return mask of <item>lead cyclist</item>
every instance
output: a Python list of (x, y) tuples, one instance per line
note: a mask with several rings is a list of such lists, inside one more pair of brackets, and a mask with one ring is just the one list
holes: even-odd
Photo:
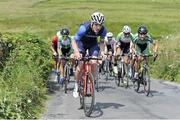
[[(104, 42), (104, 38), (106, 34), (106, 29), (103, 24), (105, 22), (105, 18), (103, 14), (100, 12), (94, 12), (91, 16), (91, 21), (86, 22), (81, 24), (78, 31), (77, 32), (74, 37), (74, 39), (72, 42), (72, 46), (74, 50), (74, 58), (76, 59), (80, 59), (81, 55), (79, 54), (82, 53), (82, 55), (86, 55), (85, 54), (88, 49), (90, 57), (91, 56), (93, 56), (97, 57), (99, 52), (98, 41), (97, 39), (100, 35), (100, 49), (103, 49)], [(79, 96), (78, 91), (78, 82), (79, 74), (81, 69), (81, 65), (80, 63), (77, 67), (75, 75), (75, 78), (76, 80), (73, 95), (76, 99)], [(92, 72), (94, 79), (96, 75), (97, 74), (96, 71), (97, 71), (96, 69), (97, 61), (93, 60), (92, 63)]]

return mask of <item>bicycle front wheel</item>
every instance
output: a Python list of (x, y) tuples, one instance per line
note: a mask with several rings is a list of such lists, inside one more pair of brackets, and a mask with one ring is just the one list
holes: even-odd
[(123, 76), (122, 74), (123, 79), (123, 83), (125, 88), (128, 88), (129, 83), (128, 72), (127, 73), (128, 69), (128, 67), (124, 62), (123, 64), (123, 70), (122, 68), (123, 72)]
[(105, 66), (105, 72), (106, 82), (108, 80), (109, 74), (109, 61), (107, 60), (106, 59), (104, 64)]
[(67, 93), (67, 85), (70, 78), (69, 73), (70, 70), (68, 65), (65, 65), (64, 70), (65, 79), (64, 84), (65, 84), (64, 89), (65, 93)]
[(143, 76), (142, 80), (143, 78), (142, 82), (143, 80), (144, 91), (146, 96), (148, 96), (150, 92), (150, 77), (147, 69), (144, 69), (143, 72), (142, 78)]
[(95, 95), (94, 90), (95, 92), (94, 87), (94, 79), (92, 74), (90, 73), (89, 72), (86, 76), (84, 83), (84, 88), (83, 103), (83, 107), (85, 115), (88, 117), (90, 116), (92, 112), (94, 107)]

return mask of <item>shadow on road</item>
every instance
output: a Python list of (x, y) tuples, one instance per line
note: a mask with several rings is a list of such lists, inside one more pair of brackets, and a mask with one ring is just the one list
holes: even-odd
[(51, 72), (48, 79), (46, 83), (46, 86), (48, 90), (48, 94), (53, 94), (57, 91), (60, 90), (61, 85), (58, 84), (56, 80), (55, 82), (55, 73), (53, 72)]
[(92, 114), (91, 115), (92, 119), (93, 118), (99, 117), (103, 115), (103, 110), (101, 109), (108, 109), (106, 108), (116, 109), (120, 109), (118, 108), (123, 107), (126, 105), (115, 103), (103, 103), (97, 102), (95, 105), (95, 107)]

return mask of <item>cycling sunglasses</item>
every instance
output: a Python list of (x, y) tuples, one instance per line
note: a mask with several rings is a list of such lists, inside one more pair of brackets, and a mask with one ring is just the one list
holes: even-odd
[(124, 35), (130, 35), (130, 33), (124, 33)]
[(67, 37), (69, 35), (62, 35), (63, 38)]
[(146, 35), (148, 33), (137, 33), (141, 35)]
[(100, 26), (101, 28), (103, 24), (94, 23), (95, 26)]

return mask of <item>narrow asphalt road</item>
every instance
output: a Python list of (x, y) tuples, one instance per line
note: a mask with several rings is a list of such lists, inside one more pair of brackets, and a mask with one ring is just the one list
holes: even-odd
[[(106, 81), (102, 78), (99, 82), (99, 92), (96, 92), (95, 101), (95, 106), (90, 118), (97, 119), (180, 119), (180, 85), (169, 82), (157, 80), (152, 80), (151, 85), (151, 93), (149, 97), (146, 97), (142, 90), (140, 93), (135, 92), (132, 86), (126, 89), (123, 87), (117, 87), (113, 79)], [(68, 92), (66, 95), (63, 90), (54, 80), (55, 77), (54, 74), (51, 74), (49, 79), (50, 99), (47, 103), (46, 111), (44, 113), (41, 118), (44, 119), (84, 119), (88, 118), (84, 115), (84, 111), (78, 109), (80, 106), (79, 102), (79, 98), (74, 99), (72, 94), (73, 90), (74, 82), (73, 77), (68, 86)]]

